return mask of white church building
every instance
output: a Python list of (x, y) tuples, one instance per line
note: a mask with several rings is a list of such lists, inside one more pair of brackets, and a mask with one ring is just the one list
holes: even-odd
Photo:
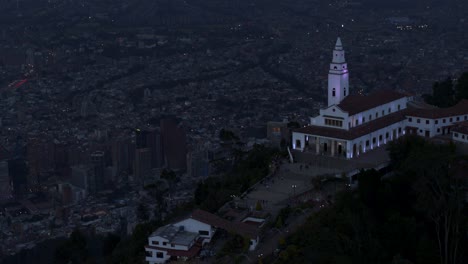
[(447, 108), (424, 107), (418, 108), (412, 105), (413, 95), (387, 90), (381, 90), (365, 96), (361, 95), (350, 95), (349, 78), (349, 73), (341, 40), (338, 38), (333, 52), (333, 56), (328, 75), (328, 106), (320, 111), (319, 115), (311, 118), (308, 126), (293, 131), (292, 138), (292, 146), (293, 150), (314, 152), (318, 154), (351, 158), (356, 157), (363, 153), (385, 144), (406, 134), (415, 134), (426, 137), (432, 137), (451, 133), (451, 129), (456, 123), (468, 120), (468, 100), (463, 100), (453, 107)]

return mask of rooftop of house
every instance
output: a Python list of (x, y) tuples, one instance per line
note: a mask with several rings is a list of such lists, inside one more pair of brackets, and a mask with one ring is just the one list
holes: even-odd
[(409, 116), (425, 118), (433, 119), (437, 118), (441, 118), (460, 115), (464, 115), (468, 114), (468, 101), (467, 99), (463, 99), (455, 105), (451, 107), (445, 108), (415, 108), (413, 107), (409, 108), (409, 110), (407, 114)]
[(178, 227), (171, 225), (167, 225), (157, 229), (156, 231), (152, 233), (150, 237), (154, 237), (158, 236), (168, 240), (170, 242), (168, 243), (179, 245), (188, 246), (198, 237), (197, 233), (188, 232), (183, 229), (183, 227)]
[(256, 238), (259, 233), (259, 229), (253, 226), (240, 222), (232, 222), (216, 215), (202, 210), (196, 209), (198, 210), (193, 211), (189, 218), (196, 220), (214, 226), (214, 227), (224, 229), (224, 230), (246, 236), (250, 238)]
[(455, 132), (468, 135), (468, 121), (464, 121), (464, 122), (457, 123), (451, 130), (453, 132)]

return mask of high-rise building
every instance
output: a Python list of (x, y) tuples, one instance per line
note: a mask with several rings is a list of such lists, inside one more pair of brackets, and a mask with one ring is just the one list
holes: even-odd
[(149, 149), (147, 148), (139, 148), (141, 149), (136, 149), (135, 153), (134, 172), (135, 180), (144, 183), (146, 176), (150, 173), (151, 169), (151, 153)]
[(160, 124), (161, 130), (161, 135), (163, 148), (164, 158), (166, 165), (169, 169), (176, 170), (185, 170), (186, 168), (187, 147), (186, 142), (186, 134), (185, 130), (183, 126), (179, 121), (174, 118), (166, 118), (161, 120)]
[(25, 160), (21, 158), (16, 158), (18, 159), (12, 159), (8, 161), (8, 169), (13, 189), (13, 193), (16, 198), (20, 198), (27, 194), (27, 190), (28, 186), (27, 184), (28, 170), (28, 166)]
[(147, 139), (148, 131), (139, 129), (136, 129), (135, 132), (135, 136), (136, 148), (138, 149), (143, 148), (147, 148)]
[(93, 167), (94, 173), (94, 183), (91, 184), (95, 186), (94, 190), (91, 189), (92, 193), (94, 192), (98, 192), (104, 189), (105, 185), (104, 183), (105, 173), (105, 156), (103, 151), (95, 151), (95, 152), (91, 154), (91, 162)]
[(4, 160), (0, 162), (0, 202), (3, 201), (10, 199), (12, 197), (12, 193), (10, 177), (9, 173), (8, 162)]
[(124, 172), (126, 172), (130, 171), (130, 156), (131, 156), (129, 152), (130, 150), (130, 139), (128, 138), (117, 138), (119, 139), (115, 139), (112, 143), (111, 150), (112, 166), (116, 168), (116, 173), (119, 175)]
[(72, 171), (72, 176), (71, 183), (75, 186), (84, 189), (88, 193), (95, 193), (96, 187), (95, 189), (94, 169), (92, 165), (76, 165), (78, 166), (73, 166), (71, 167)]
[[(52, 142), (46, 142), (37, 137), (27, 139), (26, 158), (28, 162), (30, 170), (29, 177), (30, 183), (33, 184), (43, 181), (45, 177), (49, 174), (54, 172), (56, 168), (56, 158), (58, 157), (55, 152), (55, 144)], [(61, 159), (59, 162), (63, 162)]]
[(207, 150), (193, 150), (188, 153), (187, 158), (187, 173), (190, 177), (199, 178), (205, 178), (209, 176), (211, 171), (211, 169), (209, 153)]
[(161, 135), (159, 131), (155, 129), (152, 129), (148, 131), (148, 132), (146, 140), (147, 140), (147, 147), (150, 149), (151, 153), (151, 167), (154, 168), (160, 168), (164, 165), (163, 160), (163, 152), (162, 148)]

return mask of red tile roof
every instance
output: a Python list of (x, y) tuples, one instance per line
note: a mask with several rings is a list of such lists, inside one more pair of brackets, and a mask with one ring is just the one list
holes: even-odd
[(349, 113), (349, 115), (353, 115), (362, 112), (379, 106), (403, 98), (409, 95), (401, 93), (395, 91), (387, 90), (382, 90), (370, 94), (366, 96), (358, 95), (350, 95), (341, 101), (338, 107), (344, 111)]
[(321, 136), (340, 139), (347, 140), (351, 140), (365, 135), (375, 131), (386, 127), (390, 125), (401, 121), (406, 118), (406, 110), (402, 110), (394, 113), (389, 114), (383, 117), (375, 119), (371, 121), (348, 130), (317, 126), (309, 126), (295, 130), (294, 132)]
[(188, 250), (178, 250), (161, 247), (154, 246), (150, 245), (146, 245), (145, 248), (147, 249), (151, 249), (156, 250), (165, 251), (171, 256), (185, 257), (192, 258), (196, 256), (197, 256), (201, 249), (201, 247), (199, 244), (195, 244)]
[(196, 209), (191, 215), (190, 218), (208, 224), (217, 228), (223, 229), (229, 232), (236, 233), (246, 236), (250, 238), (255, 238), (259, 235), (259, 229), (252, 226), (241, 222), (232, 222), (222, 218), (216, 215), (200, 209)]
[(468, 135), (468, 121), (466, 121), (464, 122), (456, 123), (454, 127), (452, 128), (451, 129), (452, 132), (456, 132)]
[(464, 99), (458, 103), (454, 106), (447, 108), (426, 109), (420, 108), (409, 108), (408, 115), (408, 116), (417, 117), (428, 118), (433, 119), (453, 116), (462, 115), (468, 115), (468, 100)]

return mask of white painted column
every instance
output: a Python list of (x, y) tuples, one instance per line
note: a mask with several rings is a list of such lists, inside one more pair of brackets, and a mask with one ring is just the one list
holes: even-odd
[(320, 152), (320, 138), (318, 137), (316, 137), (316, 154), (319, 154)]
[(335, 154), (335, 143), (336, 145), (335, 140), (331, 140), (331, 156), (334, 156)]

